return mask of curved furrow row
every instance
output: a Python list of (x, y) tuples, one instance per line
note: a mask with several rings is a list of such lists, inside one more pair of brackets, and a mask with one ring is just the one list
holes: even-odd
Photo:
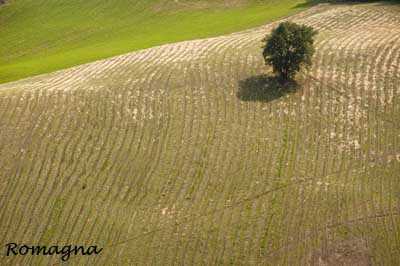
[[(22, 166), (22, 161), (23, 161), (21, 157), (21, 163), (20, 163), (16, 173), (15, 172), (14, 178), (12, 178), (13, 182), (16, 182), (13, 184), (18, 184), (19, 180), (20, 182), (21, 173), (24, 169), (28, 168), (28, 169), (32, 167), (32, 165), (26, 165)], [(15, 189), (9, 189), (7, 197), (10, 198), (14, 198), (15, 192), (16, 194), (16, 189), (19, 187), (23, 189), (27, 189), (29, 187), (27, 186), (21, 186), (13, 185), (12, 187)], [(42, 128), (38, 126), (40, 125), (38, 124), (42, 122), (43, 117), (46, 115), (42, 113), (39, 117), (36, 125), (34, 127), (39, 129), (34, 133), (40, 134), (39, 133), (38, 131)], [(13, 120), (15, 119), (14, 116), (18, 116), (19, 113), (17, 108), (13, 110), (9, 110), (12, 112), (10, 119)], [(3, 217), (4, 219), (5, 217), (2, 211), (1, 216), (2, 217), (1, 222), (4, 223)], [(7, 210), (7, 203), (3, 205), (5, 208), (1, 210), (3, 211)], [(47, 102), (48, 99), (45, 97), (40, 99), (45, 101)], [(45, 128), (50, 124), (45, 122), (44, 126)], [(10, 201), (8, 201), (8, 204), (13, 203)], [(22, 97), (18, 97), (19, 100)], [(42, 135), (42, 136), (44, 135), (41, 131)]]
[[(104, 211), (109, 213), (110, 210), (111, 212), (111, 206), (106, 204), (103, 204), (107, 207), (103, 207)], [(114, 179), (112, 175), (111, 176), (107, 175), (106, 177), (105, 175), (105, 179), (108, 179), (113, 182)], [(119, 187), (118, 186), (108, 185), (107, 187), (111, 188), (115, 187)], [(103, 217), (105, 216), (100, 213), (96, 216), (99, 217)], [(103, 225), (103, 229), (100, 230), (103, 231), (104, 231), (104, 222), (107, 220), (104, 220)], [(93, 223), (94, 225), (97, 223)], [(106, 194), (108, 194), (107, 191)], [(149, 87), (150, 89), (150, 84)], [(108, 209), (109, 211), (106, 210)], [(93, 226), (92, 228), (94, 228)]]
[[(221, 187), (219, 188), (221, 199), (218, 199), (216, 192), (212, 199), (217, 202), (214, 208), (209, 212), (213, 213), (217, 209), (228, 207), (221, 216), (225, 219), (217, 219), (217, 225), (215, 229), (216, 235), (211, 242), (214, 246), (210, 247), (212, 251), (219, 251), (218, 247), (224, 239), (225, 234), (223, 230), (224, 224), (229, 230), (232, 217), (234, 214), (229, 208), (230, 204), (235, 200), (235, 189), (240, 173), (239, 169), (243, 162), (236, 162), (241, 156), (245, 156), (243, 148), (246, 142), (246, 137), (245, 130), (241, 135), (241, 142), (236, 142), (232, 132), (236, 132), (240, 129), (247, 130), (248, 119), (241, 119), (241, 105), (235, 103), (236, 114), (231, 118), (229, 112), (221, 122), (231, 124), (235, 127), (231, 130), (228, 129), (231, 133), (224, 140), (231, 144), (232, 150), (227, 150), (227, 156), (225, 160), (229, 160), (225, 169), (220, 169), (226, 172), (220, 176), (225, 176), (229, 179), (217, 182)], [(243, 36), (238, 36), (237, 40), (232, 40), (224, 52), (220, 62), (215, 71), (226, 73), (226, 80), (221, 77), (215, 80), (217, 89), (224, 91), (224, 110), (232, 101), (232, 97), (234, 94), (235, 82), (237, 82), (238, 73), (241, 70), (236, 70), (234, 66), (240, 65), (241, 57), (238, 53), (237, 47), (242, 47), (249, 41)], [(225, 256), (226, 243), (224, 242), (224, 248), (221, 254), (211, 256), (219, 256), (214, 259), (220, 261), (226, 260)], [(233, 194), (226, 192), (229, 187)], [(222, 214), (216, 213), (216, 217)], [(227, 182), (231, 179), (231, 183)]]
[[(220, 47), (224, 47), (222, 46), (221, 45), (217, 43), (218, 45), (217, 49)], [(211, 139), (211, 136), (208, 136), (209, 139)], [(226, 42), (224, 41), (223, 41), (224, 43)], [(210, 50), (212, 51), (213, 50), (209, 49)], [(220, 53), (216, 54), (217, 55)], [(182, 194), (184, 194), (183, 192)], [(211, 70), (212, 72), (212, 69)], [(196, 85), (196, 87), (197, 87), (197, 86)], [(190, 164), (189, 165), (190, 167)], [(195, 209), (194, 208), (194, 210), (195, 210)]]
[[(27, 192), (18, 192), (22, 195), (28, 196), (24, 202), (24, 197), (19, 197), (17, 202), (14, 202), (14, 204), (20, 204), (21, 200), (25, 204), (21, 206), (20, 211), (22, 211), (22, 215), (25, 215), (26, 210), (30, 210), (30, 214), (38, 210), (34, 207), (30, 206), (35, 200), (31, 201), (32, 197), (36, 197), (36, 202), (37, 202), (39, 194), (37, 190), (35, 192), (35, 188), (39, 190), (43, 188), (47, 184), (48, 180), (41, 180), (40, 176), (40, 172), (45, 169), (44, 167), (47, 163), (51, 164), (51, 157), (47, 160), (45, 159), (43, 164), (39, 165), (39, 168), (34, 167), (34, 163), (37, 162), (36, 158), (38, 158), (37, 160), (41, 160), (42, 158), (39, 153), (33, 155), (30, 159), (31, 163), (27, 165), (28, 170), (25, 176), (23, 171), (21, 175), (26, 178), (26, 177), (30, 177), (36, 179), (39, 184), (44, 186), (41, 188), (39, 187), (32, 184), (33, 185), (26, 185), (21, 187), (28, 189), (29, 193)], [(32, 219), (30, 215), (28, 218), (20, 220), (18, 225), (24, 229), (19, 232), (24, 232), (27, 230), (23, 228), (21, 223), (22, 221), (26, 222)], [(44, 133), (40, 134), (40, 139), (44, 139)], [(45, 150), (49, 149), (47, 145), (44, 149)], [(27, 153), (31, 154), (31, 150), (28, 150)], [(35, 172), (38, 173), (35, 177)], [(51, 125), (48, 122), (47, 125)], [(29, 233), (32, 234), (32, 232)], [(47, 101), (50, 102), (52, 101)]]
[[(223, 113), (215, 118), (215, 124), (212, 129), (212, 136), (208, 135), (209, 141), (213, 140), (215, 144), (216, 153), (212, 154), (214, 158), (213, 164), (207, 164), (203, 161), (203, 167), (207, 167), (206, 169), (214, 170), (216, 176), (220, 176), (220, 168), (218, 162), (222, 155), (219, 152), (223, 144), (228, 145), (226, 137), (221, 138), (220, 135), (227, 136), (225, 132), (220, 132), (219, 124), (223, 123), (227, 115), (225, 108), (226, 107), (224, 95), (222, 93), (220, 97), (211, 98), (216, 101), (216, 108), (222, 111), (216, 111), (216, 114)], [(221, 92), (221, 85), (217, 83), (217, 78), (215, 74), (218, 70), (220, 65), (223, 61), (225, 54), (222, 49), (231, 41), (228, 38), (217, 42), (208, 45), (208, 57), (205, 59), (206, 65), (204, 70), (207, 74), (207, 79), (210, 84), (210, 90), (214, 90), (216, 94)], [(204, 208), (198, 211), (197, 215), (204, 215), (209, 207), (209, 204), (215, 205), (219, 202), (214, 198), (216, 189), (217, 190), (221, 183), (214, 181), (212, 184), (209, 178), (213, 175), (209, 172), (208, 179), (204, 184), (206, 185), (210, 184), (213, 189), (207, 189), (210, 194), (203, 200), (206, 205)], [(200, 235), (198, 235), (196, 239), (196, 246), (201, 239), (199, 239)], [(226, 154), (231, 149), (224, 149)], [(223, 101), (222, 103), (218, 103), (219, 99)], [(207, 243), (214, 243), (211, 241)], [(213, 159), (210, 158), (209, 161)]]

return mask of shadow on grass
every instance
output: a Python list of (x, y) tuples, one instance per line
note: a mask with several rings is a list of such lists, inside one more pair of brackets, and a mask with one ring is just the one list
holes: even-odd
[(293, 80), (289, 81), (282, 82), (278, 77), (263, 75), (259, 75), (257, 76), (253, 76), (249, 78), (239, 81), (239, 87), (237, 95), (238, 98), (243, 101), (250, 101), (269, 102), (280, 98), (284, 96), (289, 93), (295, 93), (299, 86), (297, 82)]
[(347, 1), (341, 0), (306, 0), (305, 2), (298, 4), (292, 8), (307, 8), (320, 4), (341, 5), (356, 5), (370, 3), (376, 3), (380, 5), (398, 5), (400, 4), (400, 0), (388, 0), (384, 1), (376, 0), (345, 0)]
[(321, 0), (308, 0), (302, 3), (298, 4), (292, 8), (307, 8), (312, 7), (316, 5), (321, 3), (325, 3), (327, 1)]

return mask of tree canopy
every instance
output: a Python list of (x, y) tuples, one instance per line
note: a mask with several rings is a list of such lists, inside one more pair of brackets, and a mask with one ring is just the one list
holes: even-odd
[(282, 22), (277, 28), (273, 30), (271, 35), (267, 36), (264, 40), (265, 44), (263, 52), (263, 56), (267, 65), (272, 65), (274, 72), (280, 75), (281, 78), (285, 80), (294, 78), (295, 74), (304, 66), (311, 66), (312, 62), (312, 57), (315, 52), (314, 43), (314, 38), (318, 32), (314, 28), (304, 25), (300, 25), (290, 22)]

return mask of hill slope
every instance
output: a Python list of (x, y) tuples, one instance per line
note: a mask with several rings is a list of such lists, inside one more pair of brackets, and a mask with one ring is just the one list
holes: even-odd
[(262, 1), (252, 0), (230, 1), (204, 1), (182, 0), (178, 1), (162, 0), (118, 0), (114, 1), (98, 0), (75, 0), (61, 1), (45, 0), (41, 1), (19, 0), (10, 2), (0, 9), (0, 84), (26, 77), (49, 72), (111, 56), (167, 43), (197, 38), (219, 35), (259, 25), (276, 18), (289, 15), (304, 9), (303, 4), (308, 0), (274, 0)]
[[(367, 266), (370, 259), (377, 265), (399, 265), (400, 147), (400, 7), (393, 5), (343, 5), (313, 8), (289, 19), (314, 26), (320, 31), (313, 68), (299, 76), (300, 89), (286, 93), (272, 88), (260, 54), (260, 41), (273, 25), (222, 37), (177, 43), (132, 53), (54, 73), (0, 86), (0, 245), (7, 243), (95, 245), (105, 248), (101, 256), (79, 257), (70, 260), (73, 265), (316, 265), (350, 265)], [(4, 265), (46, 265), (59, 262), (59, 257), (2, 257)]]

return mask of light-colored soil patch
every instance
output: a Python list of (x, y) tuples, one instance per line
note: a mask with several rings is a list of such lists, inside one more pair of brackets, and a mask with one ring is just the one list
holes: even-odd
[(371, 266), (370, 253), (368, 249), (364, 240), (358, 239), (353, 240), (348, 240), (338, 241), (330, 246), (323, 254), (319, 254), (315, 255), (314, 262), (315, 260), (315, 266)]

